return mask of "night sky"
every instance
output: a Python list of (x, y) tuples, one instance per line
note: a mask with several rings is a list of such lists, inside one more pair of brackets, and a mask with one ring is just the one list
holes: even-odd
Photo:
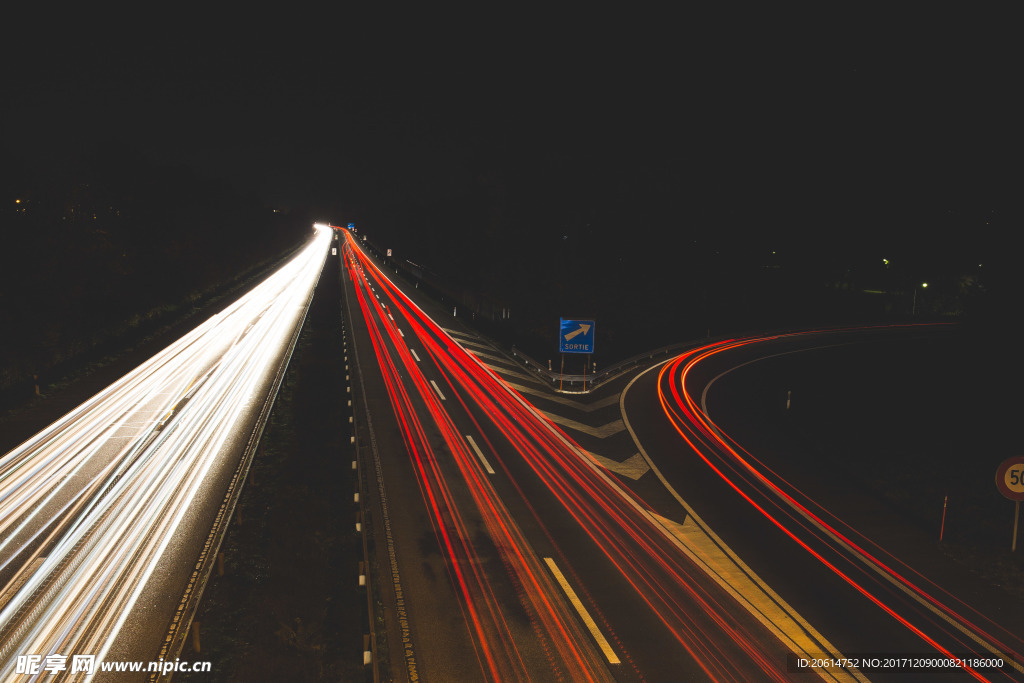
[[(132, 15), (39, 15), (6, 20), (2, 59), (4, 99), (0, 149), (8, 160), (7, 185), (17, 188), (17, 169), (57, 169), (97, 155), (179, 166), (236, 189), (268, 207), (296, 209), (335, 223), (354, 221), (370, 236), (441, 273), (487, 288), (499, 277), (521, 283), (528, 260), (540, 271), (616, 269), (640, 273), (694, 264), (725, 249), (759, 259), (774, 251), (785, 264), (893, 259), (918, 279), (940, 264), (950, 272), (968, 262), (1008, 263), (1007, 247), (1021, 220), (1020, 51), (1009, 17), (964, 10), (942, 15), (847, 8), (678, 10), (577, 8), (560, 11), (507, 6), (473, 10), (436, 8), (371, 16), (341, 11), (198, 12), (139, 9)], [(501, 261), (490, 274), (466, 264), (491, 258)], [(664, 288), (665, 278), (646, 284), (645, 296)]]

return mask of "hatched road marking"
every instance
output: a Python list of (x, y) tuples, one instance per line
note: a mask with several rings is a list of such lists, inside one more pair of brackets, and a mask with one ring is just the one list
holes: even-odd
[(605, 438), (609, 436), (625, 430), (625, 424), (621, 419), (617, 419), (607, 424), (600, 427), (591, 427), (580, 422), (573, 420), (545, 411), (539, 411), (551, 421), (562, 426), (600, 438)]
[(619, 462), (596, 454), (590, 451), (586, 451), (599, 465), (612, 472), (632, 479), (637, 480), (651, 469), (645, 460), (638, 452), (623, 462)]
[(593, 403), (585, 404), (578, 401), (557, 395), (553, 395), (550, 391), (543, 391), (529, 387), (515, 384), (507, 381), (506, 384), (517, 391), (539, 397), (586, 412), (591, 412), (618, 403), (619, 399), (619, 394), (612, 395)]

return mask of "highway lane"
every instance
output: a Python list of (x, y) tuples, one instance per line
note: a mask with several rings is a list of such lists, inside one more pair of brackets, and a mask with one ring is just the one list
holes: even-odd
[[(765, 462), (764, 454), (748, 444), (739, 444), (714, 421), (715, 388), (724, 386), (724, 378), (748, 365), (809, 349), (868, 342), (898, 334), (922, 334), (920, 328), (859, 330), (721, 342), (686, 353), (637, 378), (623, 402), (637, 437), (666, 480), (691, 507), (760, 575), (846, 655), (861, 653), (920, 653), (942, 657), (951, 653), (1020, 653), (1020, 638), (978, 614), (829, 513), (829, 494), (844, 493), (836, 481), (819, 484), (807, 494), (790, 481), (814, 482), (814, 474), (784, 478), (774, 462)], [(1019, 668), (1004, 670), (934, 670), (921, 673), (930, 680), (1019, 680), (1022, 672)], [(903, 680), (907, 672), (867, 671), (871, 680)]]
[[(422, 345), (408, 343), (415, 338), (414, 323), (401, 312), (383, 276), (348, 243), (344, 254), (353, 287), (347, 290), (349, 311), (358, 330), (356, 347), (362, 372), (378, 366), (373, 382), (383, 382), (383, 396), (376, 388), (366, 391), (376, 425), (376, 442), (388, 498), (403, 502), (389, 507), (391, 526), (398, 548), (397, 573), (402, 579), (400, 600), (408, 614), (409, 653), (402, 662), (392, 663), (393, 673), (434, 680), (523, 679), (529, 672), (559, 670), (573, 678), (606, 679), (592, 646), (578, 633), (571, 639), (551, 639), (548, 630), (578, 630), (536, 555), (522, 553), (522, 535), (490, 487), (468, 435), (479, 447), (487, 444), (463, 413), (455, 407), (456, 393), (437, 384), (443, 377)], [(511, 567), (518, 583), (511, 581), (506, 567)]]
[[(531, 675), (544, 679), (561, 672), (575, 680), (609, 673), (619, 680), (785, 680), (802, 675), (785, 671), (786, 654), (793, 645), (761, 616), (739, 604), (740, 597), (709, 575), (703, 559), (687, 549), (665, 521), (576, 446), (568, 436), (455, 342), (385, 277), (348, 236), (345, 255), (362, 316), (373, 344), (373, 354), (360, 353), (360, 367), (380, 366), (406, 456), (404, 461), (378, 443), (388, 498), (404, 500), (396, 514), (408, 517), (405, 523), (393, 523), (403, 594), (417, 673), (442, 672), (448, 659), (434, 651), (445, 643), (469, 640), (473, 655), (462, 662), (479, 666), (479, 676), (464, 674), (472, 681)], [(567, 607), (547, 558), (555, 562), (608, 645), (577, 623), (584, 620)], [(507, 645), (491, 639), (498, 632), (521, 648), (538, 642), (549, 656), (536, 665), (512, 657)], [(425, 515), (412, 511), (410, 498), (418, 492), (436, 538), (425, 554), (414, 551)], [(461, 606), (463, 625), (439, 617), (441, 592)], [(510, 615), (523, 612), (532, 624), (532, 633), (509, 629)], [(444, 571), (423, 569), (424, 555), (444, 560)], [(407, 587), (428, 574), (435, 580), (422, 583), (427, 595)], [(506, 601), (509, 590), (500, 587), (510, 581), (519, 603)], [(441, 438), (432, 443), (426, 427), (432, 422)], [(604, 661), (579, 654), (597, 647)], [(472, 574), (479, 566), (493, 566), (500, 571)], [(502, 561), (496, 565), (488, 554), (493, 546)]]
[(0, 659), (6, 676), (22, 654), (94, 654), (100, 659), (156, 660), (181, 601), (230, 483), (289, 351), (323, 264), (331, 231), (320, 229), (300, 253), (245, 296), (87, 402), (0, 459), (0, 580), (3, 586), (0, 608)]

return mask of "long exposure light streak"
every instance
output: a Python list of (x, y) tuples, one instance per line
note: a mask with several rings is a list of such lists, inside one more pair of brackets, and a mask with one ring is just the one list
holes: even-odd
[[(349, 236), (346, 254), (350, 275), (368, 291), (367, 271), (390, 300), (389, 312), (404, 319), (426, 354), (441, 368), (453, 395), (476, 423), (463, 395), (496, 426), (517, 453), (628, 583), (681, 647), (687, 650), (709, 680), (786, 680), (790, 678), (780, 666), (778, 641), (735, 605), (732, 597), (712, 585), (655, 520), (646, 505), (604, 472), (562, 431), (453, 340), (364, 256)], [(551, 582), (539, 567), (535, 554), (520, 540), (476, 459), (468, 453), (463, 439), (450, 427), (435, 392), (431, 391), (397, 332), (391, 338), (404, 367), (442, 432), (450, 451), (486, 519), (496, 545), (513, 551), (518, 565), (512, 565), (525, 585), (537, 587), (539, 598), (527, 591), (537, 610), (551, 602)], [(479, 599), (469, 591), (457, 569), (459, 560), (452, 557), (453, 582), (462, 588), (464, 606), (477, 633), (481, 661), (491, 668), (490, 653), (497, 649), (476, 620), (482, 611), (471, 606)], [(422, 475), (440, 476), (440, 469), (419, 440), (408, 447)], [(390, 332), (394, 324), (385, 316), (374, 316), (377, 307), (360, 304), (372, 331), (378, 326)], [(435, 505), (434, 487), (444, 490), (439, 479), (420, 480), (428, 507)], [(388, 354), (375, 347), (385, 377), (398, 377)], [(485, 443), (495, 466), (513, 479), (498, 450), (490, 442)], [(404, 387), (388, 387), (394, 399), (407, 406)], [(550, 638), (559, 647), (557, 619), (552, 615)], [(445, 528), (440, 510), (434, 510), (435, 525)], [(441, 531), (445, 543), (460, 543), (471, 552), (465, 541), (455, 541)], [(426, 455), (433, 466), (430, 470), (418, 462)], [(396, 413), (409, 415), (403, 406)], [(573, 661), (570, 652), (563, 659)]]
[[(224, 490), (210, 490), (215, 473), (234, 469), (276, 372), (287, 357), (288, 343), (301, 323), (324, 262), (331, 232), (317, 227), (315, 236), (302, 250), (257, 287), (109, 387), (0, 459), (0, 575), (5, 581), (0, 608), (0, 663), (6, 676), (16, 654), (95, 654), (102, 660), (114, 644), (168, 550), (190, 544), (178, 534), (205, 496), (224, 497)], [(181, 559), (190, 572), (194, 556)]]
[[(790, 334), (718, 342), (686, 353), (666, 363), (659, 374), (659, 400), (670, 422), (695, 455), (714, 471), (728, 486), (805, 551), (821, 562), (851, 587), (934, 650), (951, 659), (958, 653), (981, 651), (1010, 658), (1010, 665), (1002, 671), (981, 673), (965, 666), (965, 673), (978, 680), (991, 680), (985, 676), (1017, 678), (1021, 673), (1021, 637), (1010, 634), (951, 595), (945, 594), (975, 615), (970, 619), (907, 577), (921, 575), (829, 513), (826, 508), (795, 487), (729, 437), (707, 414), (706, 400), (708, 384), (702, 387), (699, 400), (687, 386), (697, 367), (720, 354), (755, 345), (800, 337)], [(821, 336), (822, 330), (800, 334)], [(1002, 631), (1005, 635), (996, 637), (991, 631)], [(921, 619), (922, 614), (935, 615), (929, 619)], [(942, 590), (931, 583), (932, 590)]]
[[(551, 661), (552, 667), (578, 680), (606, 680), (607, 674), (588, 650), (579, 648), (579, 640), (568, 633), (574, 626), (561, 602), (550, 598), (556, 590), (536, 557), (525, 549), (525, 539), (498, 497), (440, 403), (440, 393), (426, 380), (389, 316), (376, 316), (366, 294), (370, 287), (355, 249), (346, 250), (349, 274), (357, 283), (357, 302), (367, 322), (373, 347), (412, 461), (418, 473), (418, 481), (454, 585), (460, 594), (460, 606), (470, 627), (482, 674), (489, 680), (526, 679), (530, 677), (488, 578), (483, 572), (462, 511), (456, 501), (437, 453), (430, 444), (398, 368), (402, 366), (435, 425), (441, 432), (446, 445), (469, 489), (478, 510), (505, 564), (516, 574), (542, 633), (558, 654), (558, 661)], [(397, 364), (388, 349), (395, 348), (399, 356)], [(390, 348), (384, 334), (389, 334)]]

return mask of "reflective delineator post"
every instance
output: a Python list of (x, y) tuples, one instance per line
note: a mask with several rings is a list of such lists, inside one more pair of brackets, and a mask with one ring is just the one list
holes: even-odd
[(940, 530), (940, 543), (943, 539), (944, 533), (944, 525), (946, 514), (947, 507), (948, 503), (948, 495), (944, 497), (944, 501), (942, 519)]
[(1014, 523), (1013, 528), (1013, 537), (1011, 549), (1011, 553), (1016, 551), (1018, 526), (1020, 506), (1020, 501), (1016, 501), (1015, 504)]

